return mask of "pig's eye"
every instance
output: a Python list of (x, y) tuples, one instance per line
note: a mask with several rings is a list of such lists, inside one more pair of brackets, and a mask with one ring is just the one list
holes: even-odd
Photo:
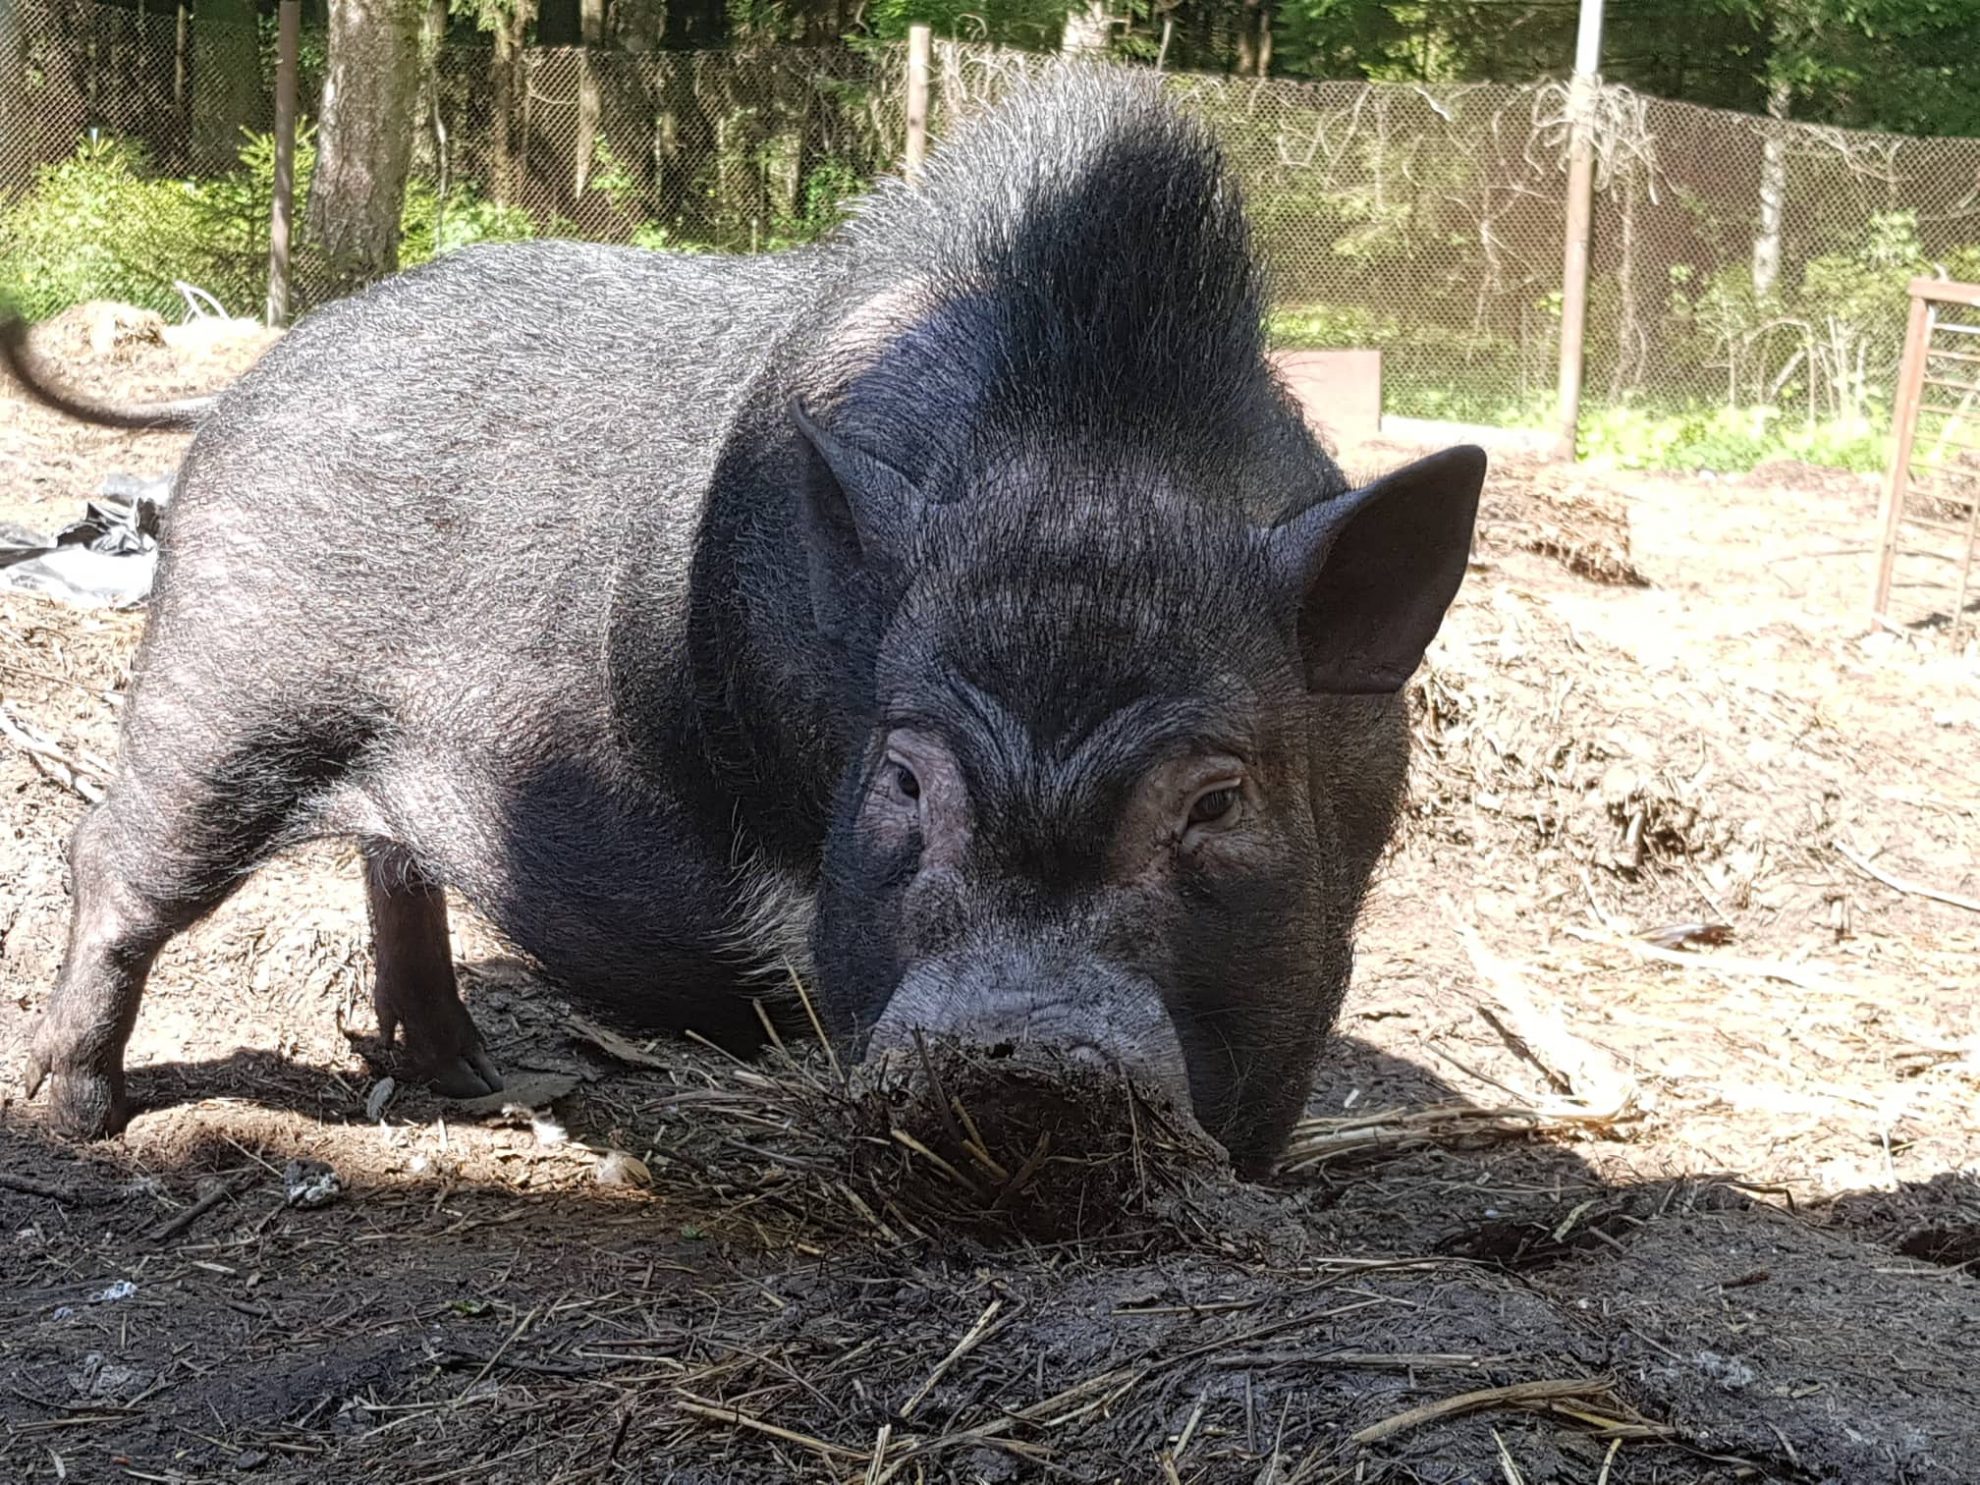
[(888, 759), (885, 765), (888, 773), (888, 781), (896, 796), (907, 801), (917, 801), (921, 794), (920, 781), (910, 767), (896, 759)]
[(1187, 812), (1187, 823), (1192, 828), (1219, 828), (1234, 824), (1241, 813), (1242, 792), (1238, 783), (1219, 784), (1199, 794), (1192, 801)]

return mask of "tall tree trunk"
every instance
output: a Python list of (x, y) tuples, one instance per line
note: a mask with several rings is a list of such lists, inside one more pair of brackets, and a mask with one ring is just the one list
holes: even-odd
[(1235, 69), (1240, 75), (1264, 77), (1269, 73), (1273, 44), (1271, 8), (1267, 0), (1242, 0), (1237, 18), (1235, 44)]
[(425, 0), (332, 0), (327, 65), (318, 127), (317, 156), (308, 209), (309, 228), (347, 284), (363, 283), (396, 269), (399, 225), (417, 110), (419, 78), (419, 36)]
[(1255, 14), (1260, 0), (1240, 0), (1236, 16), (1234, 32), (1234, 68), (1239, 75), (1254, 75), (1257, 63), (1257, 33)]
[(1793, 93), (1792, 83), (1777, 75), (1770, 85), (1768, 97), (1768, 120), (1762, 154), (1759, 197), (1759, 221), (1752, 252), (1752, 283), (1757, 296), (1765, 298), (1774, 291), (1781, 267), (1787, 167), (1787, 128)]
[(584, 195), (593, 161), (601, 114), (601, 99), (595, 50), (602, 47), (605, 15), (605, 0), (580, 0), (580, 32), (583, 51), (579, 59), (578, 108), (573, 195), (578, 199)]
[(437, 193), (443, 202), (450, 186), (451, 142), (448, 136), (443, 97), (442, 52), (445, 45), (448, 15), (447, 0), (425, 0), (419, 36), (421, 106), (418, 111), (417, 131), (412, 150), (412, 169), (417, 171), (425, 159)]
[(1062, 35), (1062, 52), (1067, 55), (1098, 55), (1107, 53), (1113, 23), (1107, 12), (1106, 0), (1084, 0), (1067, 12)]
[(174, 145), (173, 163), (181, 170), (188, 169), (191, 132), (191, 116), (188, 103), (189, 50), (190, 11), (186, 0), (179, 0), (175, 10), (174, 53), (172, 88), (173, 141)]
[(489, 189), (491, 200), (500, 205), (511, 204), (514, 192), (513, 166), (515, 117), (516, 49), (510, 39), (510, 31), (506, 21), (498, 22), (493, 32), (490, 56), (490, 82), (491, 104), (490, 136), (491, 162)]
[(491, 71), (492, 118), (491, 123), (491, 198), (499, 204), (513, 204), (519, 185), (517, 164), (524, 39), (535, 16), (536, 0), (516, 0), (512, 8), (497, 19), (492, 32)]
[(708, 241), (718, 221), (723, 169), (719, 123), (708, 104), (721, 63), (699, 54), (725, 45), (729, 38), (728, 12), (723, 0), (682, 0), (668, 9), (665, 41), (669, 47), (687, 49), (668, 59), (656, 129), (656, 148), (662, 157), (662, 202), (668, 223), (695, 241)]
[(1641, 314), (1636, 285), (1636, 269), (1638, 253), (1638, 189), (1634, 165), (1621, 169), (1617, 193), (1620, 250), (1617, 271), (1619, 290), (1616, 347), (1609, 385), (1609, 398), (1612, 403), (1620, 402), (1626, 392), (1635, 390), (1641, 379), (1641, 350), (1647, 339), (1641, 327)]
[(213, 170), (231, 166), (237, 158), (244, 126), (263, 123), (255, 0), (201, 0), (192, 28), (192, 163), (196, 169)]
[(651, 217), (659, 211), (657, 184), (660, 156), (659, 70), (663, 60), (654, 56), (662, 40), (663, 16), (659, 6), (650, 0), (620, 1), (609, 8), (616, 63), (603, 80), (601, 106), (603, 130), (617, 158), (638, 183), (640, 214)]

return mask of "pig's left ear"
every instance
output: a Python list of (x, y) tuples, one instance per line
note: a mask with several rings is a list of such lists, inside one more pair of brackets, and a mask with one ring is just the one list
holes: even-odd
[(799, 523), (807, 554), (814, 605), (821, 630), (830, 635), (843, 634), (863, 594), (871, 593), (906, 549), (910, 519), (919, 497), (908, 478), (881, 459), (840, 438), (818, 424), (799, 403), (791, 403), (790, 416), (805, 446), (805, 469), (801, 478)]
[(1461, 446), (1427, 457), (1362, 488), (1320, 502), (1272, 528), (1268, 535), (1275, 563), (1296, 606), (1299, 641), (1311, 690), (1336, 694), (1366, 694), (1398, 691), (1418, 666), (1464, 576), (1486, 464), (1485, 452), (1475, 446)]

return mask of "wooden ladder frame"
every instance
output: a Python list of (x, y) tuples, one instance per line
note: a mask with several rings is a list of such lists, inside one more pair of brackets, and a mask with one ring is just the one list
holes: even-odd
[[(1975, 423), (1980, 425), (1980, 324), (1942, 322), (1940, 308), (1951, 307), (1980, 311), (1980, 285), (1920, 277), (1911, 281), (1909, 318), (1893, 409), (1894, 448), (1885, 484), (1872, 610), (1874, 619), (1886, 627), (1895, 565), (1900, 554), (1903, 531), (1907, 524), (1963, 538), (1955, 595), (1950, 611), (1950, 629), (1955, 632), (1973, 623), (1967, 613), (1968, 599), (1980, 591), (1976, 579), (1976, 541), (1980, 539), (1980, 490), (1975, 491), (1964, 522), (1945, 522), (1907, 513), (1906, 504), (1914, 473), (1917, 420), (1928, 385), (1963, 394), (1962, 412), (1971, 404)], [(1927, 374), (1934, 357), (1974, 368), (1970, 380), (1950, 380)], [(1972, 337), (1971, 350), (1934, 349), (1934, 335)], [(1938, 445), (1980, 453), (1980, 442), (1941, 436)]]

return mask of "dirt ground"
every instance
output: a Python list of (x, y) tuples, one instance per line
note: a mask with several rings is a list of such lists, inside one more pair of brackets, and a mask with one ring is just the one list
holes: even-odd
[[(910, 1148), (847, 1101), (815, 1047), (743, 1066), (687, 1044), (630, 1044), (582, 1020), (464, 913), (456, 931), (468, 1001), (514, 1083), (505, 1109), (469, 1109), (382, 1082), (366, 1051), (368, 950), (353, 851), (328, 843), (277, 862), (161, 959), (131, 1049), (140, 1112), (121, 1141), (74, 1149), (48, 1138), (18, 1082), (18, 1049), (57, 969), (66, 908), (63, 842), (108, 766), (139, 617), (0, 599), (0, 1477), (12, 1480), (658, 1481), (1647, 1482), (1980, 1481), (1980, 911), (1980, 658), (1936, 632), (1872, 633), (1863, 621), (1874, 483), (1795, 467), (1726, 480), (1620, 477), (1500, 460), (1468, 586), (1419, 680), (1414, 807), (1365, 922), (1355, 990), (1285, 1173), (1252, 1188), (1173, 1156), (1152, 1113), (1127, 1111), (1128, 1139), (1054, 1146), (1036, 1173), (1075, 1195), (1041, 1220), (1021, 1197), (986, 1214), (961, 1194), (1022, 1185), (1024, 1150)], [(70, 519), (106, 472), (165, 469), (184, 440), (85, 429), (0, 401), (0, 519), (48, 529)], [(179, 393), (226, 380), (254, 350), (99, 344), (75, 328), (59, 350), (103, 388)], [(1406, 451), (1366, 447), (1350, 463), (1372, 471)]]

